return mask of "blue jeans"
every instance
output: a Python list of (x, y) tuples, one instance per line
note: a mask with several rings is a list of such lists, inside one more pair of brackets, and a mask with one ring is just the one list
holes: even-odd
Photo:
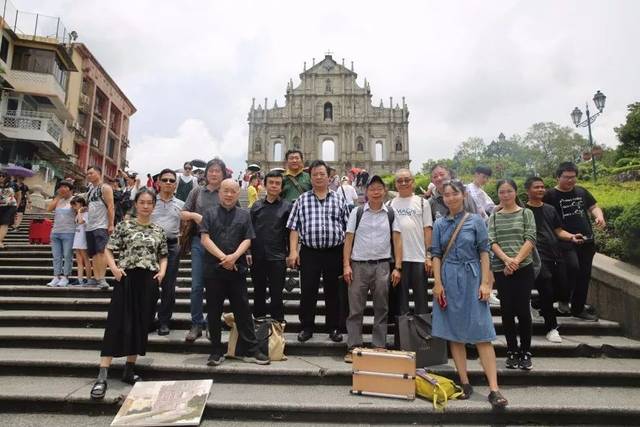
[[(73, 242), (75, 233), (52, 233), (51, 238), (51, 242), (53, 261), (54, 276), (70, 276), (73, 268)], [(63, 268), (63, 261), (64, 263), (64, 271)]]
[(192, 324), (197, 325), (206, 326), (207, 322), (204, 317), (203, 312), (203, 297), (204, 291), (203, 266), (205, 250), (200, 242), (200, 237), (193, 236), (191, 247), (191, 259), (192, 263), (191, 268), (191, 280), (192, 278), (190, 297), (190, 305)]

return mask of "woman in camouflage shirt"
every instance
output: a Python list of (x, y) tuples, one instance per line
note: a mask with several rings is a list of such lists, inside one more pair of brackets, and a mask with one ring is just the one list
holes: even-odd
[[(156, 200), (154, 191), (143, 187), (137, 193), (134, 200), (137, 218), (120, 222), (110, 238), (106, 251), (109, 267), (116, 279), (113, 289), (101, 350), (100, 373), (91, 391), (91, 398), (102, 399), (105, 395), (107, 387), (107, 372), (113, 357), (127, 357), (122, 381), (132, 384), (141, 378), (133, 373), (137, 355), (145, 355), (149, 328), (153, 320), (158, 294), (158, 286), (162, 281), (166, 271), (168, 251), (165, 232), (161, 227), (151, 223), (151, 216)], [(113, 254), (114, 249), (120, 251), (117, 266)]]

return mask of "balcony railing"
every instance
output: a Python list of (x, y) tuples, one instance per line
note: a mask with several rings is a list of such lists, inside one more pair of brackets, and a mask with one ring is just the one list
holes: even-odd
[(43, 140), (51, 142), (60, 148), (63, 129), (63, 125), (57, 117), (51, 113), (32, 111), (25, 111), (7, 110), (2, 113), (0, 123), (2, 128), (1, 131), (11, 137), (18, 139), (39, 140)]
[(19, 10), (8, 0), (0, 0), (0, 13), (5, 25), (8, 27), (19, 37), (26, 39), (43, 41), (51, 43), (67, 43), (71, 40), (69, 31), (65, 27), (59, 17), (55, 17)]
[(16, 91), (43, 96), (54, 96), (59, 98), (62, 104), (64, 104), (66, 97), (64, 89), (52, 74), (17, 70), (10, 70), (8, 73), (8, 79), (14, 87)]

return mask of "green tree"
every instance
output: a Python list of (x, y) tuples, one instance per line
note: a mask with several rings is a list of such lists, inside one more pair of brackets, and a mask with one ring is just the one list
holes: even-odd
[(640, 156), (640, 101), (627, 106), (628, 113), (626, 117), (626, 123), (615, 129), (620, 144), (617, 149), (618, 158), (631, 157), (636, 157)]
[(582, 136), (569, 127), (563, 127), (557, 124), (550, 122), (543, 122), (532, 125), (525, 136), (523, 141), (530, 151), (531, 160), (535, 172), (544, 176), (550, 176), (553, 172), (559, 163), (566, 161), (578, 162), (581, 158), (581, 154), (588, 145), (587, 140)]

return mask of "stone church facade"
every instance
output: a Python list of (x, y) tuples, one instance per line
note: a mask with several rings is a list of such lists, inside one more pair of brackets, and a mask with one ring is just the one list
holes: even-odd
[(370, 172), (382, 174), (391, 173), (400, 167), (409, 167), (408, 109), (403, 96), (401, 105), (393, 105), (393, 98), (389, 99), (389, 107), (384, 107), (383, 101), (376, 107), (371, 104), (372, 97), (369, 84), (365, 78), (364, 87), (358, 85), (352, 62), (350, 69), (335, 61), (328, 53), (324, 59), (307, 70), (305, 62), (304, 70), (300, 75), (300, 84), (295, 88), (291, 79), (287, 85), (285, 106), (279, 107), (275, 101), (272, 108), (267, 108), (268, 98), (256, 108), (254, 99), (248, 116), (249, 126), (248, 164), (256, 163), (265, 171), (278, 167), (284, 167), (284, 154), (288, 149), (297, 148), (302, 150), (306, 163), (319, 158), (325, 160), (342, 175), (354, 167), (365, 168)]

